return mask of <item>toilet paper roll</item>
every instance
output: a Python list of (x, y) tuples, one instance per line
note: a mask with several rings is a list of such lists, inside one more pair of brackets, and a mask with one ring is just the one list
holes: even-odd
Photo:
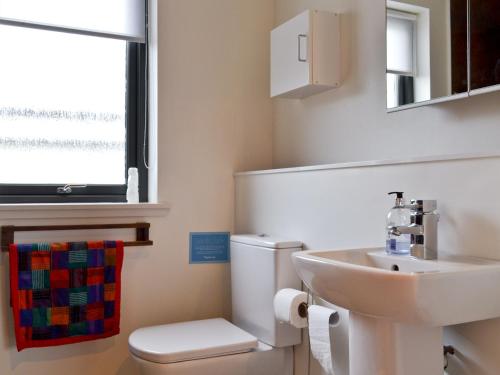
[(301, 317), (299, 314), (299, 309), (300, 305), (307, 302), (307, 293), (293, 289), (282, 289), (275, 294), (274, 301), (274, 309), (276, 318), (280, 321), (288, 323), (297, 328), (303, 328), (307, 327), (307, 317)]
[(337, 311), (317, 305), (313, 305), (308, 308), (309, 332), (309, 338), (312, 355), (319, 363), (326, 374), (334, 375), (331, 352), (331, 345), (332, 341), (330, 335), (330, 328), (337, 326), (339, 323), (339, 315)]

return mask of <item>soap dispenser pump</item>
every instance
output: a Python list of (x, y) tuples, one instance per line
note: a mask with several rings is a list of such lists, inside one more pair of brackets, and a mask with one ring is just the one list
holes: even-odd
[(389, 212), (387, 216), (387, 222), (386, 231), (387, 235), (386, 244), (386, 253), (393, 255), (408, 255), (410, 252), (410, 245), (411, 235), (407, 234), (401, 234), (398, 236), (392, 233), (392, 228), (402, 226), (407, 226), (411, 224), (410, 210), (405, 205), (404, 196), (403, 198), (404, 192), (390, 192), (389, 195), (396, 195), (395, 204)]

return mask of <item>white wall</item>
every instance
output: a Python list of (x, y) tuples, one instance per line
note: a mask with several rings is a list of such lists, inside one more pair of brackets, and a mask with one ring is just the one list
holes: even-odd
[[(491, 158), (390, 165), (318, 170), (306, 172), (257, 174), (240, 175), (236, 179), (236, 230), (240, 233), (266, 233), (303, 241), (306, 249), (342, 249), (385, 246), (385, 217), (393, 202), (393, 198), (387, 196), (387, 192), (397, 190), (405, 191), (407, 196), (424, 199), (437, 199), (441, 219), (439, 225), (439, 250), (457, 254), (472, 255), (500, 260), (500, 203), (497, 198), (500, 181), (500, 157)], [(464, 324), (447, 329), (445, 343), (454, 345), (458, 353), (450, 361), (449, 375), (495, 375), (500, 373), (500, 319)], [(341, 310), (341, 325), (334, 334), (335, 375), (348, 375), (348, 313)], [(306, 375), (308, 353), (306, 344), (297, 349), (296, 375)], [(313, 361), (311, 375), (321, 375)], [(449, 293), (461, 293), (457, 290)]]
[[(139, 327), (161, 323), (230, 315), (229, 269), (227, 265), (188, 265), (188, 232), (193, 231), (229, 231), (233, 229), (234, 203), (233, 171), (271, 167), (272, 107), (268, 94), (269, 33), (273, 23), (273, 2), (266, 0), (159, 0), (159, 199), (171, 203), (171, 208), (166, 216), (155, 218), (98, 219), (95, 212), (88, 212), (89, 219), (53, 219), (49, 213), (47, 220), (16, 221), (0, 215), (0, 224), (39, 223), (104, 222), (150, 220), (154, 247), (126, 249), (123, 279), (121, 334), (115, 338), (56, 348), (28, 350), (18, 353), (15, 349), (8, 288), (8, 254), (0, 257), (0, 289), (2, 293), (0, 300), (0, 374), (78, 375), (99, 374), (130, 374), (132, 367), (128, 356), (127, 339), (130, 332)], [(117, 239), (124, 234), (107, 232), (94, 235)], [(54, 235), (40, 238), (54, 239)]]
[(276, 0), (276, 26), (307, 8), (313, 8), (343, 12), (342, 28), (343, 36), (344, 83), (341, 88), (301, 100), (276, 99), (274, 103), (274, 167), (283, 167), (322, 164), (337, 162), (395, 158), (399, 157), (491, 151), (500, 150), (500, 112), (498, 108), (500, 92), (474, 98), (391, 114), (386, 114), (385, 73), (385, 0)]

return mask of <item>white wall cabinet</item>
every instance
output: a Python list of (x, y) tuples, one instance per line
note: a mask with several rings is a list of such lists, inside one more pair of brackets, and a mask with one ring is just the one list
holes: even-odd
[(271, 97), (302, 98), (322, 92), (340, 86), (340, 17), (337, 13), (313, 10), (309, 10), (302, 13), (271, 31)]

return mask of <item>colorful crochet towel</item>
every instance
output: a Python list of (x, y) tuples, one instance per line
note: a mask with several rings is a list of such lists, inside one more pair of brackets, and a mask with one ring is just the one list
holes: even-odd
[(119, 333), (120, 308), (121, 271), (123, 259), (123, 241), (97, 241), (89, 242), (20, 244), (10, 246), (10, 272), (11, 298), (14, 316), (17, 349), (20, 351), (26, 348), (51, 346), (67, 344), (109, 337)]

